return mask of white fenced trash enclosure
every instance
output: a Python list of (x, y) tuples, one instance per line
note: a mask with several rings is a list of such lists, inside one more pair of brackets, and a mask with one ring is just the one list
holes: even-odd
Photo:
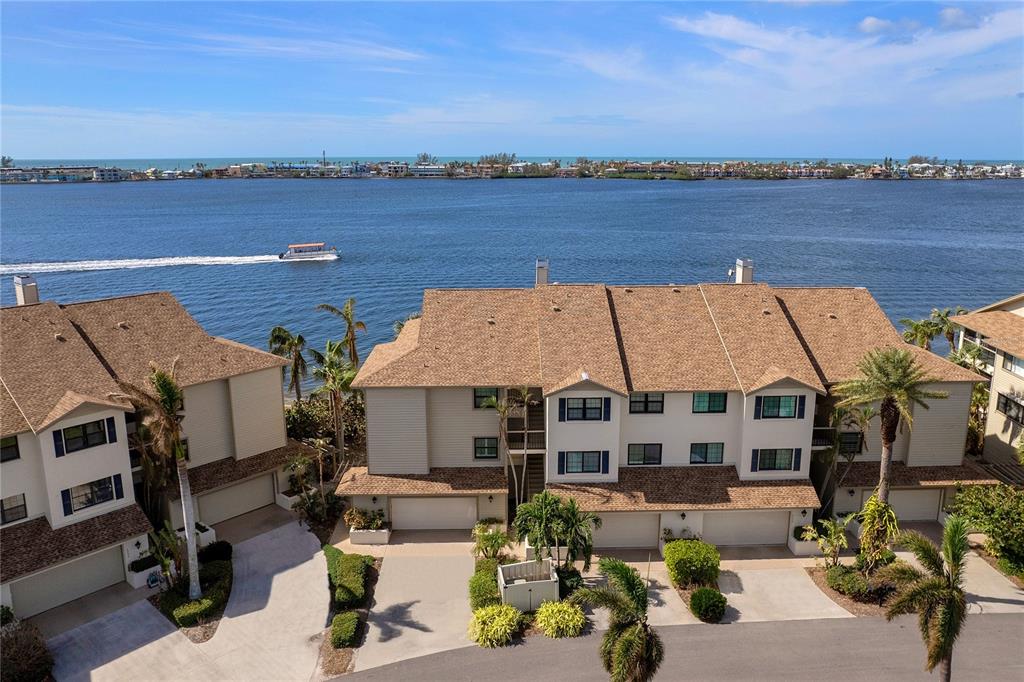
[(530, 561), (503, 565), (498, 567), (498, 583), (502, 602), (511, 605), (524, 612), (535, 611), (543, 601), (559, 601), (559, 583), (552, 560), (548, 558), (540, 561)]

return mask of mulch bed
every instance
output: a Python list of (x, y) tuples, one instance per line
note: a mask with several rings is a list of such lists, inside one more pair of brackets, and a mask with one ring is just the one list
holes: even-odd
[(834, 590), (828, 586), (825, 575), (826, 569), (819, 566), (804, 568), (807, 572), (819, 590), (837, 604), (855, 616), (862, 617), (885, 617), (886, 609), (876, 603), (860, 602)]
[[(338, 612), (332, 607), (329, 616), (328, 627), (321, 633), (320, 656), (320, 670), (323, 676), (328, 677), (343, 675), (353, 672), (354, 655), (356, 647), (335, 649), (330, 640), (330, 621)], [(373, 565), (367, 572), (366, 597), (363, 605), (353, 610), (359, 615), (359, 647), (364, 643), (367, 632), (367, 621), (370, 608), (374, 602), (375, 587), (379, 578), (379, 571), (382, 564), (382, 558), (376, 558)]]
[(182, 627), (178, 627), (176, 623), (161, 610), (159, 604), (161, 593), (148, 596), (147, 600), (182, 633), (193, 643), (200, 644), (210, 640), (214, 635), (218, 627), (228, 600), (225, 600), (224, 606), (217, 610), (210, 618), (202, 620), (200, 623), (194, 626)]
[(331, 537), (338, 522), (342, 515), (340, 510), (337, 515), (332, 515), (332, 517), (327, 519), (322, 523), (315, 522), (307, 525), (307, 530), (316, 536), (321, 546), (325, 544), (329, 544)]
[(691, 595), (698, 589), (702, 587), (711, 587), (720, 591), (720, 587), (717, 582), (713, 585), (699, 585), (695, 584), (684, 586), (675, 586), (675, 590), (683, 602), (688, 612), (689, 610)]

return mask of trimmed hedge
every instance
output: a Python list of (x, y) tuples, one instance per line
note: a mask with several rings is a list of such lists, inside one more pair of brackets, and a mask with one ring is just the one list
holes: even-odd
[(200, 568), (200, 583), (204, 592), (200, 600), (192, 601), (187, 598), (188, 580), (184, 575), (174, 588), (163, 593), (159, 601), (160, 609), (175, 623), (180, 627), (193, 626), (210, 617), (225, 606), (230, 596), (233, 577), (233, 568), (230, 561), (214, 561)]
[(577, 590), (584, 586), (584, 581), (579, 571), (573, 567), (565, 568), (560, 566), (555, 569), (559, 580), (559, 598), (562, 600), (566, 599)]
[(485, 607), (501, 603), (496, 570), (492, 571), (479, 571), (469, 578), (469, 594), (470, 606), (473, 611)]
[(360, 605), (364, 602), (366, 594), (365, 588), (368, 568), (373, 565), (375, 559), (371, 556), (352, 554), (346, 554), (331, 545), (325, 545), (323, 549), (327, 562), (328, 577), (335, 605), (342, 609)]
[(664, 557), (666, 566), (673, 584), (678, 587), (685, 587), (693, 584), (702, 585), (715, 585), (719, 574), (720, 554), (715, 546), (699, 540), (688, 539), (674, 541), (664, 544)]
[(133, 572), (139, 573), (158, 566), (159, 562), (155, 555), (148, 554), (129, 563), (129, 570)]
[(231, 561), (233, 554), (233, 546), (228, 542), (221, 539), (199, 549), (197, 553), (198, 559), (200, 563), (208, 563), (216, 561)]
[(586, 623), (586, 619), (580, 606), (567, 602), (559, 602), (550, 601), (542, 603), (536, 612), (534, 622), (544, 635), (550, 638), (579, 637)]
[(346, 647), (352, 647), (358, 644), (358, 640), (359, 618), (357, 612), (349, 610), (338, 614), (332, 619), (330, 636), (332, 645), (335, 649)]
[(522, 622), (522, 615), (519, 610), (509, 604), (497, 604), (475, 610), (469, 628), (469, 637), (482, 647), (491, 648), (502, 646), (510, 643), (514, 635), (520, 630)]
[(700, 587), (690, 595), (689, 606), (692, 613), (701, 620), (708, 623), (719, 623), (724, 615), (727, 602), (726, 597), (716, 589), (708, 587)]
[(53, 658), (47, 647), (43, 636), (34, 624), (23, 621), (3, 628), (0, 638), (0, 667), (3, 682), (38, 682), (52, 678)]
[(871, 589), (866, 578), (854, 568), (844, 565), (839, 565), (827, 569), (825, 575), (827, 585), (833, 590), (857, 600), (864, 600), (869, 597)]

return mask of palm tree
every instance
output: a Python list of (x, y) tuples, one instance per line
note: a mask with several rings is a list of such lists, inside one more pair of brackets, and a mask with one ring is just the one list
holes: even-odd
[(904, 614), (917, 613), (921, 633), (927, 652), (925, 669), (930, 672), (939, 666), (941, 681), (950, 681), (953, 648), (967, 618), (967, 602), (964, 583), (966, 557), (969, 547), (967, 537), (969, 523), (966, 519), (951, 515), (946, 521), (941, 549), (918, 532), (911, 531), (901, 534), (898, 544), (910, 550), (923, 567), (923, 571), (905, 562), (897, 562), (884, 569), (884, 575), (898, 585), (898, 590), (886, 612), (887, 621)]
[(906, 423), (908, 429), (912, 428), (913, 418), (912, 407), (916, 405), (928, 410), (927, 399), (945, 399), (949, 396), (946, 392), (925, 390), (922, 385), (935, 382), (916, 361), (910, 351), (904, 348), (891, 347), (869, 351), (857, 364), (861, 377), (842, 382), (835, 387), (834, 393), (842, 399), (837, 404), (838, 408), (869, 405), (879, 402), (880, 434), (882, 445), (878, 491), (879, 500), (888, 505), (892, 449), (901, 420)]
[(392, 327), (395, 341), (398, 338), (404, 328), (406, 323), (411, 320), (422, 317), (420, 313), (412, 313), (401, 320), (397, 320), (393, 323)]
[(323, 354), (314, 349), (309, 350), (317, 366), (313, 370), (313, 376), (322, 382), (321, 386), (313, 391), (313, 395), (326, 394), (329, 400), (332, 413), (336, 438), (335, 443), (343, 461), (345, 456), (344, 431), (343, 415), (344, 411), (345, 394), (351, 391), (351, 384), (357, 373), (355, 367), (344, 358), (344, 347), (340, 342), (328, 340)]
[(599, 560), (599, 571), (608, 579), (607, 587), (585, 587), (578, 590), (569, 598), (570, 602), (608, 609), (610, 613), (609, 626), (604, 635), (599, 651), (604, 668), (610, 675), (612, 682), (644, 682), (653, 679), (663, 660), (664, 652), (662, 642), (647, 620), (648, 597), (647, 587), (637, 571), (618, 559), (604, 557)]
[(545, 490), (537, 494), (528, 502), (518, 505), (512, 527), (513, 533), (517, 541), (527, 540), (534, 549), (538, 560), (552, 555), (556, 562), (560, 551), (560, 538), (562, 531), (562, 505), (561, 498)]
[[(511, 459), (511, 449), (508, 436), (508, 419), (520, 413), (520, 403), (513, 394), (513, 389), (506, 389), (505, 398), (499, 401), (495, 396), (486, 397), (481, 406), (495, 410), (498, 418), (499, 439), (505, 454), (505, 464), (506, 475), (511, 470), (516, 504), (520, 504), (522, 500), (521, 488), (515, 466)], [(525, 479), (526, 467), (525, 462), (528, 434), (524, 433), (524, 459), (523, 474)]]
[(583, 570), (587, 571), (590, 567), (593, 548), (593, 530), (601, 528), (602, 520), (596, 513), (582, 511), (574, 499), (570, 499), (562, 505), (560, 522), (558, 531), (562, 542), (566, 548), (564, 567), (568, 568), (582, 557), (584, 563)]
[[(821, 511), (830, 510), (835, 493), (851, 470), (859, 451), (841, 452), (841, 434), (844, 429), (855, 428), (860, 432), (862, 444), (870, 425), (870, 421), (876, 416), (876, 410), (869, 405), (858, 407), (835, 407), (829, 421), (833, 431), (833, 440), (831, 446), (823, 455), (827, 468), (822, 490), (832, 489), (830, 495), (822, 505)], [(847, 462), (842, 472), (836, 476), (837, 461), (841, 457)], [(837, 477), (833, 485), (829, 485), (833, 476)]]
[(307, 365), (302, 353), (305, 348), (306, 342), (302, 335), (294, 335), (282, 326), (277, 326), (272, 329), (269, 339), (269, 346), (271, 353), (290, 359), (290, 377), (289, 390), (294, 390), (297, 401), (301, 401), (301, 380), (307, 376)]
[(184, 394), (175, 377), (177, 362), (176, 357), (167, 371), (151, 363), (151, 372), (148, 379), (151, 391), (122, 380), (116, 380), (117, 386), (122, 392), (111, 397), (128, 400), (142, 415), (142, 422), (149, 440), (150, 451), (167, 462), (173, 460), (176, 465), (184, 522), (188, 560), (189, 598), (193, 601), (201, 598), (196, 541), (196, 532), (193, 501), (189, 482), (184, 448), (181, 435), (182, 409)]
[(906, 327), (903, 333), (904, 340), (919, 346), (927, 350), (931, 350), (931, 341), (942, 331), (940, 326), (935, 322), (929, 319), (919, 320), (915, 320), (908, 318), (904, 318), (899, 321)]
[(355, 299), (350, 297), (340, 309), (330, 304), (318, 304), (315, 310), (324, 311), (341, 318), (346, 323), (346, 330), (342, 342), (347, 349), (349, 360), (354, 367), (359, 367), (359, 360), (356, 341), (356, 332), (361, 331), (366, 332), (366, 325), (361, 321), (356, 320), (354, 311)]
[(931, 312), (931, 320), (937, 327), (940, 333), (944, 335), (952, 351), (954, 344), (955, 335), (959, 328), (959, 326), (949, 318), (953, 316), (966, 314), (969, 312), (964, 308), (958, 305), (953, 311), (948, 307), (942, 309), (934, 308)]

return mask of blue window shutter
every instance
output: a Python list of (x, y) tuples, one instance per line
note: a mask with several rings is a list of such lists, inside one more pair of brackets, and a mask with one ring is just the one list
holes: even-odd
[(757, 420), (761, 419), (762, 409), (762, 397), (758, 396), (759, 397), (755, 397), (754, 414), (753, 419)]
[(73, 514), (72, 510), (70, 489), (66, 489), (61, 491), (61, 495), (64, 515), (69, 516)]
[(115, 497), (117, 499), (123, 499), (124, 496), (122, 480), (122, 474), (115, 474), (113, 478)]
[(56, 457), (61, 457), (65, 455), (63, 436), (61, 429), (53, 431), (54, 448)]
[(751, 472), (758, 472), (758, 461), (759, 449), (753, 449), (752, 451), (751, 468)]
[(106, 418), (106, 423), (107, 439), (108, 443), (116, 443), (117, 439), (115, 419), (111, 417)]
[(603, 475), (609, 473), (609, 451), (602, 451), (601, 456), (602, 457), (601, 464), (601, 471)]
[(801, 459), (802, 449), (797, 447), (794, 451), (793, 462), (793, 471), (799, 471), (801, 464)]
[(559, 451), (557, 455), (558, 459), (557, 464), (557, 471), (559, 475), (565, 475), (565, 461), (566, 457), (564, 451)]
[(802, 395), (798, 397), (797, 418), (802, 419), (805, 417), (805, 409), (806, 397)]
[(558, 398), (558, 421), (562, 422), (566, 421), (566, 398)]
[(611, 421), (611, 398), (606, 396), (603, 400), (603, 421)]

